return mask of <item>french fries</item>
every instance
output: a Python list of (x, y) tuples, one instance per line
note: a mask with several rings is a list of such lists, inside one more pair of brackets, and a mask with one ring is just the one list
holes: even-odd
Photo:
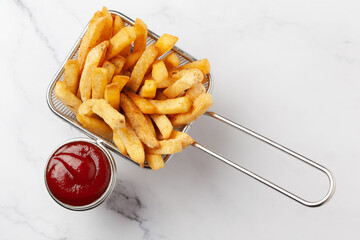
[(108, 61), (104, 61), (104, 64), (103, 62), (102, 68), (106, 69), (108, 70), (107, 75), (107, 84), (111, 83), (116, 67), (114, 64)]
[(157, 88), (163, 89), (161, 88), (166, 88), (172, 85), (176, 80), (171, 78), (168, 78), (163, 81), (157, 84)]
[(74, 59), (69, 59), (66, 63), (64, 67), (64, 82), (70, 91), (75, 95), (77, 94), (78, 87), (79, 83), (79, 71), (80, 73), (79, 65), (78, 61)]
[(140, 88), (139, 93), (140, 96), (144, 98), (148, 98), (151, 99), (155, 97), (156, 93), (156, 85), (154, 80), (145, 80), (144, 85)]
[(113, 77), (112, 82), (112, 83), (116, 83), (119, 84), (119, 91), (121, 92), (124, 87), (128, 81), (130, 79), (128, 78), (130, 77), (121, 75), (117, 75)]
[(113, 108), (119, 111), (120, 101), (120, 85), (117, 83), (113, 83), (108, 85), (107, 85), (105, 89), (104, 98)]
[(122, 50), (128, 46), (134, 41), (136, 36), (134, 27), (124, 27), (114, 36), (110, 39), (109, 44), (109, 48), (106, 57), (106, 59), (110, 59), (119, 54)]
[(84, 67), (85, 61), (89, 52), (96, 44), (100, 37), (103, 30), (105, 26), (106, 19), (107, 18), (103, 17), (98, 18), (96, 17), (97, 20), (92, 23), (90, 23), (88, 28), (82, 40), (80, 45), (77, 59), (79, 63), (80, 71), (82, 71)]
[(196, 83), (201, 83), (204, 77), (204, 76), (200, 70), (196, 69), (193, 69), (188, 72), (182, 77), (167, 88), (162, 92), (169, 98), (175, 98), (186, 90), (190, 88)]
[(167, 69), (170, 70), (176, 67), (180, 64), (180, 60), (176, 53), (172, 52), (168, 54), (163, 58), (163, 62), (165, 63)]
[(121, 114), (110, 105), (106, 100), (102, 99), (91, 99), (86, 101), (79, 106), (79, 114), (81, 114), (87, 116), (91, 116), (94, 114), (96, 114), (102, 118), (109, 125), (112, 130), (116, 130), (124, 127), (125, 125), (125, 119), (123, 115)]
[(168, 139), (170, 136), (173, 130), (173, 127), (171, 122), (166, 115), (162, 114), (151, 114), (150, 117), (151, 117), (158, 128), (160, 132), (164, 139)]
[(152, 104), (146, 99), (134, 93), (128, 91), (124, 91), (134, 102), (141, 111), (142, 112), (145, 114), (152, 114), (156, 113), (156, 107)]
[(155, 106), (156, 110), (155, 111), (156, 114), (171, 114), (184, 113), (188, 112), (191, 106), (192, 102), (186, 97), (179, 97), (179, 98), (163, 100), (148, 100), (151, 104)]
[(153, 123), (149, 115), (145, 114), (144, 115), (144, 116), (146, 119), (150, 128), (150, 129), (154, 136), (158, 135), (157, 134), (155, 129), (153, 125)]
[(199, 83), (195, 83), (190, 89), (186, 91), (185, 97), (187, 97), (192, 101), (201, 94), (206, 92), (206, 89), (203, 84)]
[(124, 57), (117, 55), (117, 56), (111, 59), (110, 62), (115, 65), (115, 70), (113, 75), (119, 75), (121, 72), (124, 66), (126, 59)]
[(132, 128), (129, 122), (130, 121), (126, 121), (125, 127), (119, 129), (115, 131), (115, 133), (121, 140), (125, 146), (125, 148), (128, 154), (133, 161), (137, 163), (142, 167), (144, 166), (145, 157), (145, 153), (144, 148), (141, 142)]
[(90, 117), (94, 115), (94, 112), (92, 111), (92, 107), (96, 104), (98, 100), (96, 99), (90, 99), (86, 101), (81, 104), (78, 109), (78, 113), (82, 115), (84, 115)]
[(211, 106), (213, 104), (211, 95), (209, 93), (205, 93), (200, 95), (194, 100), (192, 108), (189, 112), (175, 115), (171, 120), (174, 127), (177, 127), (185, 125), (193, 121), (194, 121), (208, 110)]
[(113, 134), (113, 141), (116, 146), (122, 154), (126, 156), (127, 154), (126, 147), (125, 145), (118, 134), (117, 135), (117, 131), (114, 131)]
[(125, 27), (125, 25), (123, 21), (120, 16), (116, 15), (113, 20), (113, 27), (112, 36), (116, 35), (121, 29)]
[(195, 142), (188, 134), (180, 131), (174, 130), (173, 130), (169, 138), (172, 139), (176, 139), (181, 141), (182, 147), (184, 149)]
[(174, 129), (187, 124), (201, 116), (212, 104), (211, 95), (207, 93), (203, 84), (208, 78), (204, 76), (210, 72), (210, 65), (207, 58), (180, 66), (180, 59), (181, 53), (170, 52), (179, 38), (169, 34), (163, 34), (154, 44), (147, 47), (148, 29), (146, 24), (140, 19), (136, 19), (134, 26), (125, 27), (124, 21), (119, 15), (110, 13), (104, 6), (101, 11), (97, 11), (91, 19), (87, 30), (80, 44), (77, 60), (68, 60), (64, 67), (64, 81), (57, 82), (54, 89), (56, 97), (71, 111), (75, 114), (78, 121), (85, 129), (107, 140), (112, 141), (116, 147), (124, 156), (128, 156), (142, 167), (146, 164), (154, 170), (164, 167), (163, 154), (170, 154), (177, 153), (195, 142), (188, 134)]
[(134, 51), (143, 51), (146, 49), (147, 35), (147, 30), (148, 32), (147, 26), (141, 19), (137, 18), (136, 18), (135, 22), (135, 26), (136, 38), (134, 42), (133, 52)]
[(78, 109), (82, 103), (80, 99), (79, 99), (69, 90), (64, 82), (60, 81), (58, 81), (55, 86), (54, 93), (55, 91), (55, 96), (72, 112), (77, 115)]
[(97, 118), (91, 117), (86, 116), (81, 114), (77, 114), (76, 117), (79, 122), (88, 130), (107, 139), (112, 139), (113, 136), (113, 132), (111, 128), (102, 120)]
[(158, 60), (160, 61), (156, 61), (153, 65), (152, 74), (153, 79), (154, 79), (157, 86), (161, 84), (162, 82), (168, 78), (168, 72), (166, 67), (163, 61), (162, 60)]
[(86, 58), (85, 65), (80, 79), (79, 88), (81, 99), (83, 102), (89, 99), (91, 99), (91, 86), (92, 88), (91, 79), (91, 74), (94, 68), (101, 64), (101, 63), (104, 58), (104, 54), (105, 56), (107, 48), (109, 44), (109, 42), (108, 41), (104, 41), (92, 49), (89, 53)]
[(191, 62), (187, 64), (181, 66), (175, 69), (176, 72), (176, 70), (187, 69), (193, 69), (193, 68), (201, 70), (203, 73), (204, 74), (209, 74), (210, 72), (210, 65), (208, 59), (205, 58), (197, 61)]
[(145, 149), (146, 153), (155, 154), (173, 154), (181, 151), (182, 149), (182, 144), (180, 140), (176, 139), (171, 139), (167, 140), (163, 140), (159, 141), (160, 147), (158, 148), (153, 148), (145, 147)]
[(140, 86), (144, 76), (148, 69), (156, 58), (158, 52), (157, 48), (153, 45), (150, 45), (143, 53), (135, 65), (130, 77), (130, 79), (126, 86), (127, 89), (136, 93)]
[(136, 63), (139, 59), (143, 53), (143, 50), (139, 50), (141, 51), (135, 51), (131, 53), (131, 54), (126, 57), (126, 61), (124, 67), (123, 66), (124, 71), (126, 71), (132, 68)]
[(178, 39), (178, 37), (170, 35), (171, 34), (163, 34), (157, 41), (155, 44), (155, 46), (159, 49), (158, 54), (158, 56), (160, 56), (164, 54), (166, 52), (172, 49), (173, 45), (174, 46)]
[(107, 40), (111, 37), (113, 29), (113, 19), (110, 13), (106, 7), (103, 7), (101, 12), (102, 14), (105, 18), (105, 25), (102, 32), (99, 40), (98, 41), (99, 44), (101, 42)]
[(108, 70), (104, 68), (93, 68), (92, 74), (91, 74), (92, 94), (92, 98), (95, 99), (102, 99), (104, 98), (104, 94), (107, 83), (108, 74)]
[(164, 167), (164, 162), (162, 157), (161, 154), (155, 154), (145, 153), (145, 157), (146, 161), (151, 168), (153, 170), (157, 170)]
[(144, 144), (151, 148), (157, 148), (160, 146), (155, 136), (152, 132), (147, 120), (146, 119), (143, 114), (133, 101), (125, 94), (121, 94), (120, 99), (120, 105), (124, 112), (131, 125), (139, 138)]

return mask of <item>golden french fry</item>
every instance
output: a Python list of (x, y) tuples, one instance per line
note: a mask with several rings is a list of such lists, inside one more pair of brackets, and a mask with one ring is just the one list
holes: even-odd
[(160, 146), (155, 136), (152, 132), (150, 127), (144, 115), (132, 100), (125, 94), (121, 94), (120, 99), (120, 105), (124, 112), (131, 125), (139, 138), (143, 143), (149, 147), (154, 148), (156, 148)]
[(108, 70), (107, 77), (107, 84), (111, 83), (111, 81), (113, 77), (116, 67), (114, 64), (108, 61), (104, 61), (103, 66), (102, 64), (102, 68), (106, 69)]
[(148, 98), (151, 99), (155, 97), (156, 93), (156, 85), (154, 80), (145, 80), (144, 85), (140, 88), (139, 93), (140, 96), (144, 98)]
[(89, 99), (91, 99), (91, 86), (92, 88), (91, 79), (91, 74), (94, 68), (95, 68), (99, 65), (101, 65), (101, 61), (102, 61), (106, 53), (107, 48), (109, 44), (109, 42), (108, 41), (104, 41), (92, 49), (87, 56), (86, 59), (83, 72), (82, 72), (80, 80), (79, 87), (81, 98), (83, 102)]
[(191, 106), (192, 102), (186, 97), (179, 97), (179, 98), (163, 100), (148, 100), (150, 103), (156, 107), (156, 109), (155, 113), (158, 114), (171, 114), (184, 113), (188, 112)]
[(192, 101), (196, 100), (194, 99), (196, 98), (201, 94), (205, 93), (206, 91), (206, 89), (204, 85), (200, 83), (195, 83), (188, 91), (187, 89), (185, 96), (189, 98)]
[(121, 72), (124, 66), (126, 59), (123, 57), (118, 55), (116, 56), (109, 61), (116, 66), (115, 67), (114, 75), (119, 75)]
[(161, 154), (153, 154), (145, 153), (145, 158), (148, 164), (151, 168), (153, 170), (157, 170), (164, 167), (164, 162), (162, 157)]
[(104, 98), (104, 94), (107, 83), (108, 74), (108, 70), (104, 68), (94, 68), (91, 75), (92, 93), (92, 99), (100, 99)]
[(168, 72), (166, 67), (163, 61), (161, 60), (157, 60), (153, 65), (152, 74), (152, 78), (154, 79), (157, 86), (159, 85), (168, 78)]
[(114, 36), (110, 39), (110, 42), (108, 51), (106, 57), (106, 59), (110, 59), (119, 54), (122, 50), (128, 46), (134, 41), (136, 36), (134, 27), (124, 27)]
[(61, 81), (58, 81), (55, 86), (54, 93), (55, 91), (55, 95), (68, 109), (75, 114), (77, 114), (79, 106), (82, 104), (82, 101), (75, 96), (67, 87), (65, 83)]
[(102, 120), (97, 118), (91, 117), (86, 116), (81, 114), (77, 114), (76, 117), (77, 119), (87, 130), (107, 139), (111, 139), (113, 136), (113, 132), (111, 128)]
[(156, 131), (154, 127), (153, 123), (149, 115), (148, 114), (144, 114), (144, 118), (145, 117), (147, 121), (149, 126), (150, 126), (150, 128), (151, 132), (155, 135), (154, 136), (158, 135), (156, 133)]
[(160, 56), (164, 54), (166, 52), (172, 49), (173, 45), (174, 46), (178, 39), (178, 37), (170, 35), (171, 34), (163, 34), (157, 41), (155, 44), (155, 46), (159, 49), (158, 54), (158, 56)]
[(119, 91), (121, 92), (124, 87), (128, 81), (129, 79), (129, 77), (127, 76), (121, 75), (117, 75), (113, 77), (112, 82), (112, 83), (116, 83), (119, 84)]
[(90, 117), (95, 115), (93, 111), (92, 112), (92, 107), (97, 103), (98, 99), (90, 99), (86, 101), (85, 101), (80, 105), (78, 109), (78, 113), (82, 115), (88, 116)]
[(124, 128), (119, 129), (115, 131), (115, 134), (118, 135), (124, 144), (127, 152), (131, 159), (142, 167), (143, 167), (145, 159), (145, 155), (144, 148), (141, 142), (135, 132), (132, 128), (130, 123), (126, 119), (126, 123)]
[(168, 140), (164, 140), (158, 141), (160, 145), (160, 147), (158, 148), (153, 148), (145, 147), (145, 149), (146, 153), (155, 154), (171, 154), (179, 152), (182, 150), (182, 144), (180, 140), (174, 139), (170, 139)]
[(141, 19), (137, 18), (136, 18), (135, 22), (135, 26), (136, 38), (134, 42), (133, 52), (134, 51), (143, 51), (146, 49), (147, 37), (147, 30), (148, 32), (147, 26)]
[(113, 134), (113, 141), (116, 146), (121, 153), (125, 156), (127, 155), (127, 153), (125, 145), (118, 134), (116, 132), (118, 131), (114, 131)]
[(95, 12), (95, 13), (90, 21), (89, 26), (95, 22), (102, 17), (104, 17), (102, 12), (100, 11), (99, 11)]
[(118, 83), (113, 83), (106, 86), (104, 96), (105, 100), (115, 109), (119, 111), (120, 101), (120, 87)]
[(175, 80), (171, 78), (168, 78), (163, 81), (157, 84), (157, 88), (166, 88), (172, 85), (176, 80)]
[(145, 74), (151, 65), (154, 61), (156, 57), (158, 52), (157, 48), (153, 45), (150, 45), (143, 53), (135, 65), (130, 77), (130, 79), (126, 86), (127, 89), (136, 93), (139, 88)]
[(159, 130), (164, 139), (168, 139), (170, 136), (173, 130), (173, 127), (171, 122), (166, 115), (162, 114), (151, 114), (150, 117), (152, 118)]
[(109, 125), (112, 130), (116, 130), (125, 127), (125, 120), (124, 116), (111, 106), (106, 100), (102, 99), (92, 99), (96, 101), (94, 105), (92, 107), (92, 111), (99, 116)]
[(125, 25), (121, 17), (117, 15), (116, 15), (114, 19), (113, 20), (113, 29), (112, 34), (113, 36), (117, 34), (121, 29), (125, 27)]
[(142, 112), (145, 114), (152, 114), (156, 113), (156, 107), (152, 104), (146, 99), (132, 92), (128, 91), (124, 91), (134, 102), (141, 111)]
[(200, 95), (194, 100), (193, 105), (190, 111), (189, 112), (175, 115), (171, 120), (174, 127), (178, 127), (184, 125), (185, 125), (195, 120), (203, 114), (210, 108), (213, 103), (211, 95), (208, 93), (204, 93)]
[(131, 45), (129, 45), (123, 49), (119, 54), (120, 55), (124, 57), (127, 57), (130, 53), (131, 49)]
[(162, 59), (165, 64), (167, 69), (170, 70), (176, 67), (180, 64), (180, 60), (176, 53), (175, 52), (171, 52), (171, 53), (167, 55)]
[(79, 63), (80, 71), (82, 71), (84, 67), (85, 62), (87, 58), (87, 56), (90, 51), (96, 44), (100, 37), (103, 30), (105, 26), (106, 18), (102, 17), (98, 19), (93, 23), (90, 23), (88, 28), (81, 42), (78, 53), (77, 59)]
[(169, 98), (175, 98), (186, 90), (190, 88), (196, 83), (201, 83), (204, 77), (203, 73), (200, 70), (196, 69), (190, 69), (192, 70), (188, 72), (182, 77), (162, 92)]
[(69, 59), (66, 63), (64, 67), (64, 82), (70, 91), (75, 95), (77, 94), (79, 82), (79, 73), (80, 69), (79, 68), (79, 64), (77, 60), (73, 59)]
[(192, 62), (191, 62), (187, 64), (181, 66), (175, 69), (175, 70), (188, 69), (196, 68), (202, 71), (204, 75), (205, 74), (209, 74), (210, 72), (210, 64), (207, 58), (196, 61)]
[(113, 28), (113, 19), (110, 13), (105, 6), (104, 8), (103, 6), (102, 11), (101, 11), (106, 20), (105, 23), (105, 25), (102, 32), (100, 37), (98, 41), (98, 43), (103, 42), (101, 41), (109, 40), (112, 34)]
[(174, 130), (173, 130), (169, 138), (172, 139), (176, 139), (181, 141), (182, 145), (182, 149), (184, 149), (195, 142), (188, 134), (180, 131)]
[(126, 71), (130, 69), (134, 66), (141, 56), (143, 52), (142, 50), (140, 51), (135, 51), (131, 53), (131, 54), (126, 57), (126, 60), (124, 65), (123, 70)]

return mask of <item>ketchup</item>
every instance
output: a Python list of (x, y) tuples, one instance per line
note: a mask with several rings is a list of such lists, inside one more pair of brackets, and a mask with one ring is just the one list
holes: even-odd
[(87, 142), (80, 141), (66, 144), (61, 147), (51, 156), (46, 169), (46, 179), (49, 190), (56, 199), (66, 204), (74, 206), (81, 206), (89, 204), (99, 199), (106, 190), (109, 184), (111, 176), (111, 168), (106, 156), (99, 147)]

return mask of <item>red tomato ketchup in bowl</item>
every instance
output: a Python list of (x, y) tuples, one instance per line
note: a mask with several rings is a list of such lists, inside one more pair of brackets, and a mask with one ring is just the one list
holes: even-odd
[(50, 157), (45, 168), (45, 184), (50, 194), (54, 200), (64, 207), (73, 210), (87, 210), (95, 207), (102, 203), (110, 194), (114, 187), (116, 178), (116, 166), (112, 157), (108, 150), (99, 143), (90, 139), (75, 139), (67, 142), (58, 147)]

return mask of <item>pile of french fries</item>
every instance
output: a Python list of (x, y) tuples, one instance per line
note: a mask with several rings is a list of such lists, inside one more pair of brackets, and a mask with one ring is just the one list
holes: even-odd
[(71, 59), (66, 62), (64, 69), (64, 81), (58, 81), (55, 87), (55, 96), (76, 115), (78, 121), (88, 130), (107, 139), (111, 139), (122, 154), (128, 156), (142, 167), (146, 162), (154, 171), (164, 166), (162, 155), (176, 153), (195, 142), (188, 134), (174, 130), (193, 121), (206, 112), (212, 104), (212, 98), (203, 85), (210, 70), (209, 60), (204, 59), (179, 66), (180, 58), (173, 52), (168, 53), (179, 39), (169, 34), (163, 34), (155, 44), (147, 46), (148, 27), (141, 19), (136, 18), (135, 25), (126, 27), (121, 17), (110, 13), (105, 6), (101, 11), (97, 11), (92, 18), (79, 47), (77, 59)]

